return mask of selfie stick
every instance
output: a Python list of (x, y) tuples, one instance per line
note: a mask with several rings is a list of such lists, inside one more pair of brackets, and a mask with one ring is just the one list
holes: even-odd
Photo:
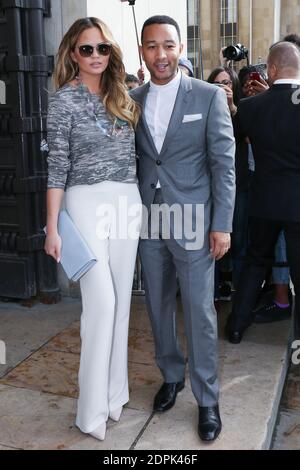
[(139, 59), (140, 65), (142, 68), (142, 60), (139, 47), (139, 40), (137, 26), (135, 11), (134, 6), (135, 6), (135, 2), (136, 0), (121, 0), (121, 2), (126, 2), (128, 1), (130, 7), (131, 6), (132, 6), (133, 16), (135, 28), (136, 37), (138, 49)]

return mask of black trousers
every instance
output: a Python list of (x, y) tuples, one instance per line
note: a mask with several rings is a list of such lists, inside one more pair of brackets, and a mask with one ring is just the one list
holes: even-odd
[(239, 281), (232, 312), (229, 323), (230, 329), (241, 331), (250, 325), (253, 319), (253, 311), (263, 282), (267, 271), (272, 265), (274, 261), (275, 246), (280, 232), (284, 230), (287, 252), (287, 258), (290, 269), (291, 278), (294, 285), (296, 302), (294, 320), (295, 318), (295, 337), (300, 338), (300, 222), (293, 222), (263, 219), (261, 218), (249, 217), (249, 244), (246, 262)]

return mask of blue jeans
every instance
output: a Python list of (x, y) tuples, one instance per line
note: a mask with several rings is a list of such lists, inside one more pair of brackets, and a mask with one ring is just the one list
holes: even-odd
[[(286, 245), (285, 238), (283, 230), (279, 236), (276, 246), (275, 251), (275, 263), (287, 263), (286, 250)], [(289, 284), (290, 276), (289, 267), (273, 267), (272, 274), (274, 284)]]

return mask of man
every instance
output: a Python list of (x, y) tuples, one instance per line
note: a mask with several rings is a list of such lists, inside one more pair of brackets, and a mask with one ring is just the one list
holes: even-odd
[[(281, 231), (275, 250), (275, 262), (283, 265), (280, 267), (274, 267), (273, 270), (272, 275), (275, 287), (274, 296), (272, 301), (263, 306), (255, 312), (254, 323), (269, 323), (288, 319), (291, 315), (292, 307), (291, 298), (292, 300), (291, 292), (289, 287), (290, 279), (289, 268), (285, 266), (287, 261), (286, 258), (286, 250), (284, 234)], [(294, 43), (300, 48), (300, 36), (294, 33), (284, 36), (283, 41)]]
[(136, 76), (132, 74), (127, 74), (126, 72), (125, 83), (128, 90), (132, 90), (139, 87), (140, 85), (139, 80)]
[(264, 93), (241, 101), (236, 119), (237, 131), (240, 138), (249, 137), (252, 145), (255, 162), (255, 172), (251, 189), (249, 226), (250, 238), (247, 263), (241, 277), (232, 312), (226, 327), (229, 341), (238, 345), (242, 339), (244, 331), (252, 322), (252, 312), (268, 267), (273, 264), (275, 247), (280, 231), (284, 231), (287, 249), (287, 258), (296, 296), (295, 321), (294, 330), (296, 339), (300, 337), (300, 307), (299, 300), (300, 278), (300, 136), (300, 51), (296, 45), (288, 42), (282, 42), (274, 45), (270, 50), (268, 61), (268, 74), (271, 88)]
[(194, 71), (193, 66), (190, 60), (183, 57), (180, 57), (179, 62), (179, 69), (184, 73), (190, 77), (194, 77)]
[[(235, 190), (234, 159), (235, 144), (233, 136), (231, 120), (224, 91), (219, 88), (188, 77), (177, 70), (182, 48), (179, 26), (171, 17), (157, 16), (148, 19), (143, 25), (141, 53), (151, 76), (149, 83), (133, 91), (132, 95), (141, 105), (142, 115), (136, 134), (137, 152), (139, 159), (138, 176), (143, 203), (149, 211), (153, 203), (150, 219), (151, 223), (155, 209), (175, 205), (187, 210), (188, 215), (177, 223), (170, 222), (170, 234), (164, 237), (163, 223), (153, 226), (158, 235), (140, 241), (140, 253), (146, 292), (146, 300), (154, 334), (157, 364), (165, 381), (154, 399), (154, 412), (164, 412), (173, 406), (178, 392), (184, 388), (185, 378), (185, 359), (178, 344), (176, 328), (176, 271), (179, 279), (188, 347), (189, 366), (192, 389), (199, 406), (199, 421), (198, 430), (201, 440), (212, 441), (220, 434), (221, 426), (218, 403), (217, 356), (217, 323), (213, 300), (214, 258), (219, 259), (229, 250)], [(196, 227), (196, 238), (204, 232), (204, 242), (191, 244), (189, 234), (175, 235), (180, 224)]]

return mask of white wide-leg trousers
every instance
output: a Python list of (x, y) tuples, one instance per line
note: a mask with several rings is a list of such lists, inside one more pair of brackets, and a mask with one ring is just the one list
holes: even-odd
[(127, 403), (129, 399), (127, 358), (129, 317), (132, 286), (141, 221), (141, 201), (137, 184), (132, 184), (107, 181), (92, 185), (79, 185), (68, 188), (66, 194), (66, 208), (98, 260), (96, 264), (80, 281), (82, 299), (81, 336), (81, 352), (79, 374), (79, 394), (76, 424), (84, 433), (90, 433), (107, 420), (110, 412), (115, 410)]

